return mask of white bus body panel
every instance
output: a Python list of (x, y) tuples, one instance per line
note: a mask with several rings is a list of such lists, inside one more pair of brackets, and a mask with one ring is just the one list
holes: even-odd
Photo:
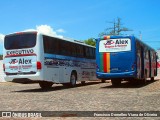
[[(16, 75), (6, 75), (5, 78), (6, 81), (12, 81), (15, 79), (28, 79), (34, 81), (46, 81), (56, 83), (66, 83), (70, 82), (70, 78), (72, 71), (76, 71), (77, 77), (77, 81), (81, 81), (96, 80), (96, 74), (95, 76), (96, 70), (96, 65), (95, 60), (92, 60), (84, 58), (80, 58), (72, 57), (61, 55), (57, 55), (44, 53), (43, 38), (43, 34), (39, 33), (37, 33), (37, 38), (35, 47), (31, 48), (22, 49), (6, 50), (4, 48), (4, 63), (6, 67), (9, 67), (9, 62), (13, 61), (10, 59), (15, 59), (19, 61), (20, 59), (24, 59), (24, 61), (28, 58), (33, 60), (33, 63), (30, 63), (30, 65), (34, 65), (32, 67), (25, 71), (26, 70), (22, 71), (24, 70), (18, 72), (18, 70), (12, 71), (8, 69), (8, 72), (19, 73)], [(25, 50), (30, 50), (28, 49), (33, 49), (35, 55), (34, 56), (30, 56), (24, 55), (25, 56), (6, 57), (8, 51)], [(42, 69), (38, 70), (37, 71), (36, 64), (38, 62), (40, 62), (42, 66)], [(35, 72), (35, 74), (22, 74), (20, 73), (27, 72), (28, 72), (31, 71)], [(17, 64), (17, 65), (19, 69), (19, 66), (17, 62), (15, 65)]]
[[(41, 70), (37, 70), (37, 61), (41, 62), (42, 66), (43, 69), (44, 66), (44, 59), (42, 49), (43, 51), (42, 42), (42, 37), (37, 33), (37, 40), (35, 47), (31, 48), (17, 49), (9, 50), (5, 50), (4, 48), (3, 52), (4, 58), (3, 62), (5, 67), (5, 73), (7, 74), (7, 72), (12, 74), (10, 75), (6, 75), (4, 77), (6, 81), (13, 81), (15, 79), (26, 79), (34, 81), (39, 81), (44, 80), (44, 75), (43, 77), (44, 70), (42, 69)], [(25, 54), (21, 54), (22, 55), (17, 54), (16, 56), (16, 54), (12, 56), (11, 54), (11, 56), (8, 54), (16, 51), (21, 51), (28, 51), (28, 52), (24, 52)], [(34, 74), (23, 74), (31, 71), (36, 73)], [(11, 75), (14, 74), (14, 73), (17, 75)], [(32, 52), (29, 52), (30, 50)]]

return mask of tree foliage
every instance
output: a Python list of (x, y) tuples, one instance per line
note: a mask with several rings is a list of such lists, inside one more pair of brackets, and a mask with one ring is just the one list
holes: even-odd
[(83, 41), (85, 42), (85, 43), (89, 45), (94, 46), (96, 45), (96, 43), (95, 39), (91, 38), (88, 39)]
[(0, 55), (0, 60), (3, 60), (3, 55)]
[(121, 18), (118, 17), (117, 19), (112, 22), (108, 22), (112, 24), (112, 26), (111, 27), (107, 27), (103, 33), (102, 31), (99, 35), (100, 37), (106, 35), (122, 35), (122, 32), (132, 31), (132, 30), (126, 27), (125, 28), (121, 22)]

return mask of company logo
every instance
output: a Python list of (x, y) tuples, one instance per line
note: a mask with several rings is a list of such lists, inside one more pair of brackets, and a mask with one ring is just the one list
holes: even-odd
[(18, 63), (18, 60), (16, 59), (11, 59), (11, 62), (8, 63), (13, 64), (14, 64)]
[(110, 45), (114, 44), (114, 41), (112, 40), (107, 40), (105, 44), (104, 42), (104, 45)]
[(15, 63), (22, 64), (32, 64), (32, 59), (29, 59), (19, 58), (19, 60), (15, 59), (10, 59), (12, 60), (8, 63), (13, 64), (17, 64)]

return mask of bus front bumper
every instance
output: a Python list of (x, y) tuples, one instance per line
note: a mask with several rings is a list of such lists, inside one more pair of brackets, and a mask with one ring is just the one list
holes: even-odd
[(116, 73), (106, 73), (100, 72), (96, 72), (97, 78), (102, 79), (106, 79), (119, 78), (131, 78), (136, 77), (136, 72), (134, 71), (128, 71), (130, 72)]

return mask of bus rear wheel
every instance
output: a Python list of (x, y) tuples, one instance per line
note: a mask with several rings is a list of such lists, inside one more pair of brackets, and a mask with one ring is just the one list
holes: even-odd
[(151, 77), (151, 81), (153, 82), (154, 81), (154, 77)]
[(104, 83), (107, 81), (105, 79), (101, 79), (101, 82)]
[(53, 84), (54, 83), (50, 82), (42, 81), (43, 82), (39, 82), (40, 87), (43, 89), (51, 88)]
[(81, 81), (81, 84), (84, 85), (85, 85), (86, 81)]
[(111, 82), (113, 86), (119, 86), (121, 83), (121, 79), (111, 79)]
[(144, 78), (141, 79), (142, 84), (145, 85), (147, 81), (147, 76), (146, 78), (147, 74), (147, 70), (145, 70), (145, 73)]
[(75, 87), (76, 86), (77, 76), (75, 72), (72, 72), (70, 78), (70, 85), (71, 87)]

